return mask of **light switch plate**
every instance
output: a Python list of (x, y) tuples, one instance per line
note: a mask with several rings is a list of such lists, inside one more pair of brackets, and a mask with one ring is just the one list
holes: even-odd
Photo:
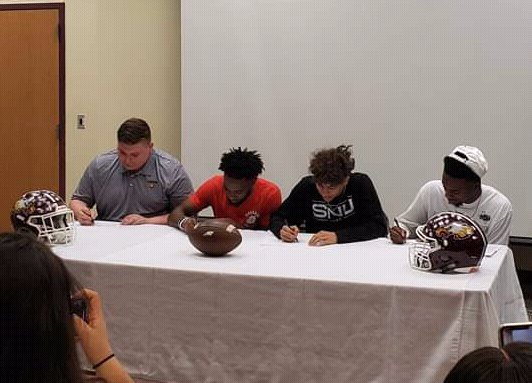
[(86, 115), (84, 114), (78, 114), (77, 117), (77, 129), (85, 129), (86, 127), (85, 123)]

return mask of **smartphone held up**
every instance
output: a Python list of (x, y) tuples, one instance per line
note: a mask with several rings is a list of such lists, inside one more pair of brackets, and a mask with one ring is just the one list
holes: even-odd
[(82, 297), (71, 297), (71, 313), (76, 315), (80, 317), (83, 321), (88, 322), (88, 305), (87, 301), (85, 297), (81, 296)]
[(525, 342), (532, 343), (532, 322), (524, 322), (522, 323), (510, 323), (501, 325), (499, 331), (499, 340), (501, 347), (509, 343), (516, 342)]

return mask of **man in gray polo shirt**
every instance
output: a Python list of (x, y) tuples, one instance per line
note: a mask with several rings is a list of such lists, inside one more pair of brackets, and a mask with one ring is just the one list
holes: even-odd
[(96, 157), (86, 169), (71, 199), (70, 207), (74, 212), (75, 218), (83, 225), (91, 225), (94, 220), (90, 209), (96, 204), (99, 220), (119, 221), (125, 225), (140, 224), (166, 224), (168, 214), (194, 191), (190, 180), (183, 166), (177, 159), (166, 153), (152, 147), (150, 127), (143, 119), (130, 118), (121, 125), (117, 133), (118, 141), (117, 148)]

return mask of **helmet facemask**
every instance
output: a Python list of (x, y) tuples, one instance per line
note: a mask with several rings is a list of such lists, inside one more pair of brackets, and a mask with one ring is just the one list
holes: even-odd
[(421, 242), (416, 242), (410, 245), (409, 250), (409, 255), (410, 267), (421, 270), (428, 271), (432, 269), (432, 265), (430, 257), (430, 253), (441, 248), (437, 240), (425, 235), (423, 231), (424, 225), (416, 227), (416, 233), (418, 237), (423, 241)]
[(74, 216), (72, 211), (66, 207), (57, 211), (42, 215), (30, 216), (26, 223), (26, 224), (36, 229), (38, 233), (38, 238), (53, 245), (58, 244), (65, 244), (73, 242), (75, 238), (75, 233)]

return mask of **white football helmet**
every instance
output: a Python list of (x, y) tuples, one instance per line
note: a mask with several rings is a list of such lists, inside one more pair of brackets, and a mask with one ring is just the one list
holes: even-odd
[(69, 208), (61, 197), (52, 191), (44, 190), (37, 190), (25, 193), (20, 199), (15, 202), (11, 214), (11, 219), (13, 227), (15, 231), (21, 231), (32, 232), (40, 239), (51, 244), (64, 244), (74, 242), (76, 229), (75, 227), (73, 211)]

